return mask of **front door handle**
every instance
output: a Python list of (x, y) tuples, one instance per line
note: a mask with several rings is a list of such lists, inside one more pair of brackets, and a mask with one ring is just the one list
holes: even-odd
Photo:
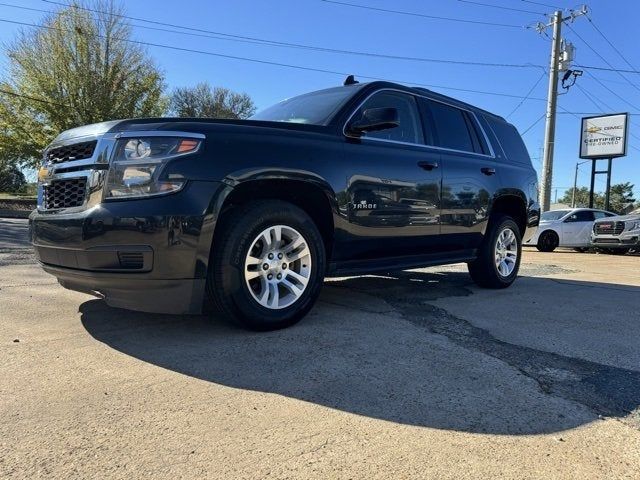
[(488, 176), (494, 175), (496, 172), (495, 168), (488, 167), (484, 167), (480, 169), (482, 173)]
[(419, 167), (425, 170), (430, 171), (436, 168), (439, 166), (437, 162), (433, 161), (419, 161), (417, 164)]

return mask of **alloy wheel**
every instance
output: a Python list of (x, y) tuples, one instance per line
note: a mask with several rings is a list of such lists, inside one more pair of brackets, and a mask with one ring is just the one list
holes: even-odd
[(505, 277), (509, 277), (513, 272), (516, 266), (518, 254), (518, 241), (515, 234), (511, 228), (505, 228), (499, 233), (495, 246), (494, 254), (496, 267), (500, 276)]
[(311, 253), (306, 240), (296, 229), (285, 225), (274, 225), (263, 230), (253, 241), (245, 259), (244, 274), (245, 282), (253, 298), (262, 306), (269, 309), (280, 309), (288, 307), (300, 299), (307, 287), (310, 278), (312, 266)]

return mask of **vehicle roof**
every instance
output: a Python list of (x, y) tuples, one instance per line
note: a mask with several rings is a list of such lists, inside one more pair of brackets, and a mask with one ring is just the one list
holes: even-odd
[(414, 87), (405, 85), (398, 83), (386, 81), (373, 81), (371, 82), (362, 83), (341, 87), (344, 88), (362, 87), (379, 88), (392, 88), (401, 90), (418, 95), (425, 96), (441, 101), (486, 115), (488, 115), (506, 123), (509, 123), (501, 116), (476, 106), (457, 99), (428, 89), (424, 87), (416, 86)]

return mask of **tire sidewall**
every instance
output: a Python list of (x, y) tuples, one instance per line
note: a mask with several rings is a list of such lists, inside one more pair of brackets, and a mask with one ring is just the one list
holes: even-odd
[[(546, 230), (540, 235), (538, 245), (540, 251), (547, 252), (552, 252), (558, 247), (559, 243), (559, 238), (557, 234), (552, 230)], [(553, 239), (553, 241), (545, 242), (546, 238)]]
[[(303, 317), (312, 307), (318, 295), (323, 282), (326, 262), (323, 242), (317, 227), (305, 213), (293, 206), (276, 213), (263, 211), (260, 215), (253, 219), (241, 235), (230, 237), (229, 254), (227, 263), (223, 259), (224, 279), (223, 292), (230, 292), (231, 301), (236, 312), (250, 328), (261, 330), (269, 330), (286, 327)], [(311, 274), (306, 288), (301, 297), (290, 306), (280, 309), (269, 309), (259, 304), (252, 295), (244, 277), (244, 268), (246, 256), (256, 237), (267, 228), (275, 225), (285, 225), (295, 229), (303, 236), (311, 253)]]
[[(522, 253), (522, 241), (519, 229), (516, 223), (510, 219), (504, 219), (498, 223), (493, 231), (491, 240), (487, 254), (489, 255), (491, 260), (492, 270), (497, 280), (506, 286), (510, 285), (516, 278), (518, 274)], [(495, 261), (495, 251), (497, 242), (502, 231), (506, 229), (507, 227), (515, 234), (517, 245), (517, 254), (516, 263), (514, 268), (510, 275), (506, 277), (501, 275), (498, 270)]]

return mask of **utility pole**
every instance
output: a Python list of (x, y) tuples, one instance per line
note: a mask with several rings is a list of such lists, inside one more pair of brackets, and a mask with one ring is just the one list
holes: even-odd
[(542, 179), (540, 193), (540, 201), (542, 212), (548, 211), (550, 207), (555, 138), (556, 115), (558, 91), (557, 91), (559, 71), (568, 69), (568, 64), (573, 58), (564, 58), (573, 56), (573, 47), (568, 51), (562, 52), (562, 39), (561, 34), (562, 24), (566, 21), (572, 21), (577, 17), (589, 12), (585, 4), (580, 10), (570, 10), (569, 16), (563, 18), (563, 10), (555, 11), (549, 24), (538, 24), (536, 28), (541, 34), (547, 27), (553, 27), (553, 31), (549, 73), (548, 96), (547, 102), (544, 147), (542, 169)]
[(577, 180), (579, 168), (579, 165), (590, 162), (590, 160), (585, 160), (587, 161), (580, 162), (576, 162), (576, 163), (573, 188), (572, 199), (572, 205), (571, 203), (572, 208), (575, 208), (576, 204), (576, 200)]
[(547, 106), (546, 111), (546, 119), (542, 170), (541, 199), (541, 208), (543, 212), (548, 211), (550, 207), (551, 188), (553, 168), (553, 159), (555, 136), (558, 73), (561, 39), (562, 11), (556, 11), (553, 15), (552, 25), (553, 29), (552, 45), (550, 63)]

